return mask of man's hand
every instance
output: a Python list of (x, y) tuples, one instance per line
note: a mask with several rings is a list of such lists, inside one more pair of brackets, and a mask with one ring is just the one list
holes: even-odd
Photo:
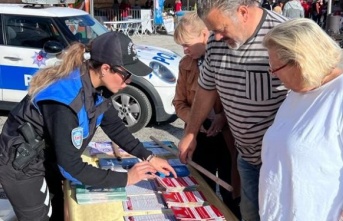
[(180, 153), (179, 157), (181, 162), (186, 164), (188, 159), (192, 159), (192, 157), (196, 147), (196, 140), (194, 135), (192, 134), (187, 134), (181, 139), (178, 145), (178, 148)]
[(127, 186), (135, 184), (142, 180), (147, 179), (152, 179), (156, 177), (155, 173), (157, 172), (155, 168), (148, 162), (147, 161), (143, 161), (143, 162), (136, 163), (128, 172), (128, 175)]

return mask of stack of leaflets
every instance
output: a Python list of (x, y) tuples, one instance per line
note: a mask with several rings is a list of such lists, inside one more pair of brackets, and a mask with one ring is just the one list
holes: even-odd
[(124, 214), (128, 216), (132, 215), (143, 214), (160, 213), (167, 208), (165, 204), (161, 195), (159, 194), (154, 194), (152, 195), (143, 195), (145, 196), (138, 195), (128, 196), (126, 201), (122, 202), (124, 210)]
[(127, 199), (127, 197), (126, 192), (124, 187), (120, 188), (95, 188), (90, 186), (84, 185), (74, 185), (73, 187), (75, 190), (75, 197), (78, 204), (85, 204), (100, 203), (118, 201), (123, 201)]
[[(176, 173), (177, 177), (186, 177), (190, 175), (190, 172), (187, 166), (185, 165), (181, 165), (179, 166), (172, 166)], [(168, 176), (162, 173), (158, 172), (157, 171), (156, 175), (163, 178), (164, 177), (174, 177), (172, 173), (171, 172)]]
[[(117, 157), (118, 158), (133, 157), (135, 156), (131, 155), (125, 151), (121, 148), (114, 144), (110, 141), (96, 142), (93, 141), (88, 144), (89, 148), (89, 152), (90, 156), (96, 156), (99, 158)], [(169, 151), (164, 149), (158, 144), (153, 141), (146, 141), (142, 142), (143, 146), (153, 152), (155, 155), (160, 156), (170, 156), (173, 154)], [(173, 142), (169, 141), (162, 141), (162, 143), (169, 147), (173, 149), (177, 149), (176, 145)]]
[(172, 210), (177, 220), (184, 221), (190, 221), (190, 220), (194, 221), (198, 221), (221, 220), (225, 220), (224, 216), (217, 208), (212, 205), (207, 205), (209, 206), (193, 207), (171, 207)]
[(98, 142), (93, 142), (93, 141), (88, 144), (90, 157), (91, 156), (96, 156), (99, 158), (117, 157), (118, 158), (133, 157), (135, 156), (131, 155), (125, 151), (121, 148), (114, 144), (110, 141)]
[(187, 166), (183, 165), (178, 165), (180, 166), (172, 166), (174, 169), (177, 175), (177, 177), (186, 177), (190, 175), (190, 171), (189, 171)]
[(168, 177), (164, 178), (158, 177), (156, 179), (158, 188), (160, 188), (165, 191), (168, 192), (174, 192), (189, 191), (196, 190), (199, 185), (195, 178), (191, 176), (187, 176), (189, 177), (176, 177), (178, 178)]
[(188, 169), (187, 165), (182, 163), (181, 162), (178, 158), (171, 158), (173, 159), (168, 159), (168, 163), (172, 166), (177, 174), (178, 177), (183, 177), (188, 176), (190, 175), (190, 171)]
[(127, 196), (131, 196), (140, 195), (140, 196), (147, 195), (155, 195), (157, 192), (157, 188), (155, 182), (152, 180), (141, 180), (141, 181), (133, 185), (127, 186), (125, 187)]
[(200, 206), (207, 205), (206, 199), (202, 192), (196, 191), (186, 191), (182, 192), (163, 192), (162, 195), (164, 200), (169, 208), (174, 207), (196, 207)]
[(139, 159), (137, 158), (124, 158), (120, 159), (116, 158), (101, 158), (98, 163), (100, 168), (103, 169), (107, 170), (108, 169), (118, 172), (127, 172), (128, 168), (129, 169), (135, 164), (139, 162)]
[(91, 156), (99, 154), (104, 154), (112, 156), (114, 156), (113, 148), (112, 146), (112, 142), (108, 141), (104, 142), (91, 142), (88, 144), (89, 148), (89, 153)]
[(167, 160), (170, 165), (173, 166), (186, 166), (186, 164), (183, 164), (180, 160), (179, 158), (172, 158)]
[(176, 219), (174, 215), (172, 214), (151, 214), (147, 215), (141, 215), (129, 216), (125, 216), (124, 219), (126, 221), (176, 221)]
[[(142, 142), (144, 147), (151, 151), (152, 151), (152, 153), (158, 156), (173, 156), (173, 154), (169, 151), (164, 149), (158, 144), (153, 141), (145, 141), (143, 142)], [(163, 144), (171, 148), (176, 149), (178, 149), (177, 148), (173, 142), (169, 141), (162, 141)]]

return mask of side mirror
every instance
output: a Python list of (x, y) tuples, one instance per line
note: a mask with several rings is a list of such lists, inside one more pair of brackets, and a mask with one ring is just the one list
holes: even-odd
[(48, 53), (49, 54), (57, 54), (61, 53), (64, 48), (62, 44), (61, 43), (57, 41), (50, 40), (45, 43), (44, 42), (43, 48), (44, 52)]

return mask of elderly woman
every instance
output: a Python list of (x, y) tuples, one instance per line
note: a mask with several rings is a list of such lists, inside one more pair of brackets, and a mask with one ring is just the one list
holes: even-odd
[(262, 167), (260, 172), (259, 193), (260, 215), (262, 220), (284, 221), (301, 220), (339, 220), (343, 205), (343, 81), (342, 70), (339, 66), (342, 56), (341, 48), (313, 21), (309, 19), (294, 19), (279, 25), (270, 31), (263, 40), (263, 44), (268, 50), (270, 61), (270, 74), (277, 76), (290, 91), (284, 102), (278, 111), (274, 122), (264, 136), (262, 148)]

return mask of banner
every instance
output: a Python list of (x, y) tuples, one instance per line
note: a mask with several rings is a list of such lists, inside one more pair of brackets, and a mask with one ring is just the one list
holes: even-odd
[(174, 30), (174, 18), (172, 17), (167, 18), (163, 19), (164, 26), (166, 30), (167, 33), (172, 33)]
[(154, 0), (154, 24), (157, 25), (162, 25), (163, 23), (163, 18), (164, 4), (164, 0)]
[(142, 33), (144, 33), (148, 30), (151, 34), (153, 32), (152, 27), (152, 23), (151, 16), (152, 18), (151, 11), (150, 9), (142, 9), (141, 11), (140, 9), (141, 16), (141, 20), (143, 20), (141, 24), (142, 25), (141, 29), (142, 27)]

